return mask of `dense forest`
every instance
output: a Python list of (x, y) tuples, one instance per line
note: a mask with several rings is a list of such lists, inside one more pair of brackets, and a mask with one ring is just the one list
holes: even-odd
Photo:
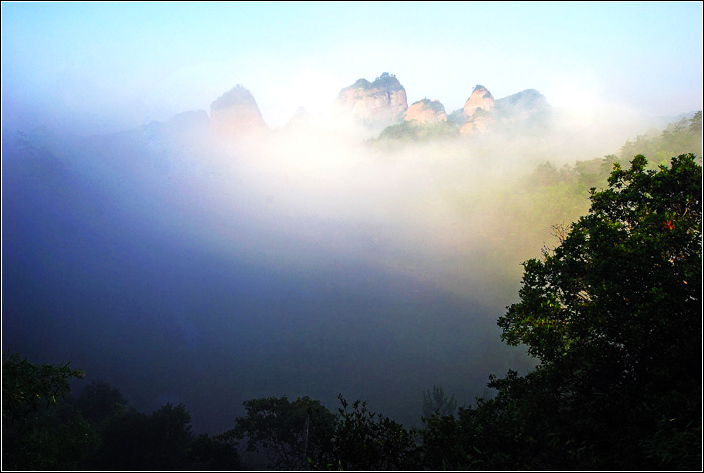
[[(625, 143), (619, 154), (559, 167), (545, 161), (523, 180), (524, 194), (499, 204), (512, 208), (516, 219), (530, 219), (530, 225), (553, 226), (558, 244), (524, 263), (519, 299), (497, 322), (507, 345), (525, 346), (537, 365), (524, 376), (512, 370), (504, 375), (489, 374), (488, 390), (471, 404), (457, 407), (457, 400), (438, 386), (418, 395), (423, 427), (410, 429), (371, 408), (366, 402), (339, 397), (339, 405), (331, 409), (312, 398), (267, 397), (244, 401), (245, 415), (234, 419), (232, 428), (217, 435), (193, 434), (187, 406), (168, 403), (150, 414), (136, 411), (118, 388), (92, 378), (68, 363), (57, 365), (31, 361), (16, 353), (3, 353), (2, 384), (3, 470), (232, 470), (265, 467), (274, 469), (371, 470), (471, 469), (482, 470), (583, 470), (606, 469), (647, 470), (702, 470), (702, 300), (701, 167), (702, 111), (658, 131)], [(583, 215), (570, 224), (564, 222), (565, 216)], [(517, 238), (506, 227), (506, 238)], [(73, 393), (70, 387), (85, 383)]]

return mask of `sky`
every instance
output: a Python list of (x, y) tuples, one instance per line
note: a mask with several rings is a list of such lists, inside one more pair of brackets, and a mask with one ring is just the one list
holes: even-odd
[(462, 107), (476, 84), (485, 85), (497, 99), (532, 87), (542, 93), (553, 106), (570, 106), (578, 115), (593, 115), (602, 106), (655, 116), (672, 116), (702, 108), (702, 3), (698, 2), (212, 2), (2, 2), (2, 98), (4, 127), (24, 128), (37, 124), (85, 135), (133, 128), (189, 110), (207, 110), (215, 99), (239, 83), (252, 92), (268, 125), (274, 129), (284, 125), (301, 105), (311, 113), (325, 113), (339, 91), (362, 77), (372, 81), (384, 72), (394, 73), (407, 91), (409, 104), (424, 98), (441, 100), (448, 113)]

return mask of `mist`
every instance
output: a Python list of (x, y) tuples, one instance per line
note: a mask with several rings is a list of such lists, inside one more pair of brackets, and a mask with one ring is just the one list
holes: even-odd
[(547, 158), (560, 165), (580, 157), (585, 150), (566, 150), (563, 130), (535, 135), (516, 133), (415, 142), (375, 140), (365, 128), (332, 116), (318, 116), (263, 134), (226, 140), (211, 133), (202, 110), (118, 133), (81, 138), (41, 130), (3, 137), (3, 348), (46, 362), (68, 361), (86, 371), (89, 379), (105, 381), (120, 389), (138, 409), (150, 412), (166, 402), (183, 403), (192, 414), (195, 431), (218, 433), (232, 427), (245, 399), (274, 396), (310, 396), (335, 409), (337, 395), (368, 400), (371, 407), (409, 426), (420, 424), (422, 393), (437, 384), (466, 404), (484, 392), (489, 373), (504, 374), (509, 368), (525, 371), (534, 364), (522, 350), (502, 344), (495, 321), (517, 297), (523, 260), (539, 256), (542, 246), (555, 243), (546, 222), (520, 219), (509, 205), (526, 190), (519, 183)]

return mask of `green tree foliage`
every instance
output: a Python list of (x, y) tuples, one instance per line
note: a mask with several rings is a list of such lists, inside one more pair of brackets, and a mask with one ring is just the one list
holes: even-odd
[(368, 411), (366, 403), (357, 400), (350, 406), (340, 394), (341, 407), (336, 416), (318, 401), (306, 397), (290, 402), (286, 397), (254, 399), (243, 402), (247, 415), (236, 419), (235, 428), (223, 434), (218, 438), (230, 440), (246, 438), (248, 451), (265, 453), (270, 463), (269, 468), (284, 470), (306, 469), (381, 470), (403, 470), (414, 469), (422, 463), (421, 449), (416, 442), (417, 434), (385, 416)]
[(398, 124), (389, 126), (384, 129), (376, 140), (370, 140), (375, 144), (380, 144), (391, 141), (403, 141), (410, 142), (429, 141), (438, 139), (455, 137), (459, 136), (459, 127), (454, 123), (448, 120), (443, 121), (436, 123), (419, 123), (415, 120), (411, 121), (404, 121)]
[(552, 246), (558, 242), (547, 230), (557, 224), (556, 230), (565, 223), (573, 222), (589, 211), (589, 191), (593, 187), (599, 190), (608, 188), (608, 179), (615, 162), (627, 167), (630, 159), (637, 154), (659, 156), (649, 162), (649, 169), (655, 170), (659, 164), (669, 164), (669, 157), (690, 153), (696, 154), (701, 165), (702, 135), (701, 112), (697, 112), (691, 119), (684, 119), (669, 125), (665, 131), (660, 131), (626, 142), (619, 153), (577, 162), (559, 167), (548, 161), (537, 166), (531, 174), (494, 189), (490, 192), (474, 192), (470, 190), (454, 189), (446, 190), (448, 197), (467, 221), (475, 221), (480, 216), (483, 228), (490, 228), (492, 237), (487, 243), (486, 255), (491, 261), (497, 278), (501, 279), (499, 286), (506, 286), (520, 277), (520, 269), (513, 264), (517, 260), (525, 260), (534, 254), (534, 248), (546, 242)]
[(443, 387), (434, 386), (432, 393), (429, 389), (424, 395), (422, 410), (423, 414), (423, 418), (429, 418), (434, 415), (441, 416), (445, 416), (452, 415), (455, 411), (457, 403), (454, 394), (449, 399), (445, 394)]
[[(661, 167), (659, 172), (645, 169), (647, 162), (642, 155), (634, 159), (630, 170), (623, 170), (617, 164), (609, 180), (610, 189), (593, 193), (591, 213), (572, 225), (569, 234), (552, 254), (545, 253), (543, 261), (534, 259), (526, 262), (520, 303), (513, 305), (499, 323), (504, 331), (502, 338), (510, 344), (525, 343), (529, 348), (529, 353), (545, 363), (560, 361), (589, 352), (590, 358), (598, 358), (596, 351), (623, 364), (623, 372), (633, 377), (662, 358), (662, 353), (680, 360), (683, 349), (697, 349), (698, 344), (685, 343), (672, 354), (667, 348), (675, 341), (690, 335), (693, 324), (698, 325), (701, 269), (701, 167), (697, 165), (693, 155), (683, 155), (672, 160), (672, 168)], [(672, 321), (670, 314), (678, 314)]]
[(315, 456), (320, 447), (318, 440), (323, 438), (316, 433), (323, 429), (327, 430), (334, 420), (334, 415), (318, 401), (307, 397), (299, 398), (291, 402), (284, 396), (280, 398), (273, 397), (248, 400), (243, 403), (246, 413), (244, 417), (237, 418), (235, 428), (223, 434), (223, 439), (247, 439), (247, 451), (264, 453), (270, 462), (270, 467), (274, 469), (299, 469), (307, 467), (307, 456)]
[(98, 441), (97, 434), (80, 413), (64, 408), (60, 401), (70, 392), (69, 380), (73, 378), (84, 378), (83, 371), (71, 369), (69, 363), (55, 365), (32, 363), (18, 354), (10, 354), (4, 353), (2, 369), (2, 409), (3, 431), (2, 442), (3, 448), (2, 465), (4, 469), (76, 469), (85, 457), (97, 446)]
[[(652, 434), (661, 417), (666, 418), (683, 428), (691, 422), (702, 422), (690, 403), (677, 397), (700, 397), (701, 367), (701, 168), (692, 154), (673, 157), (671, 167), (660, 166), (658, 171), (646, 169), (647, 161), (643, 156), (636, 156), (627, 171), (616, 165), (609, 181), (609, 189), (593, 193), (590, 213), (574, 224), (560, 246), (542, 259), (526, 262), (520, 303), (512, 305), (499, 323), (503, 330), (502, 338), (510, 344), (526, 344), (530, 353), (541, 361), (541, 369), (557, 380), (562, 403), (588, 410), (591, 424), (575, 417), (575, 424), (595, 438), (608, 439), (625, 448), (624, 441), (614, 437), (615, 431), (635, 445), (652, 442), (644, 433)], [(639, 447), (631, 447), (630, 461), (653, 455)], [(683, 457), (676, 459), (662, 456), (661, 461), (685, 461)], [(617, 457), (603, 460), (618, 463)]]
[(621, 149), (620, 158), (625, 161), (638, 154), (646, 155), (656, 164), (666, 164), (670, 157), (682, 154), (693, 153), (702, 157), (702, 111), (698, 111), (690, 118), (684, 118), (668, 125), (662, 132), (654, 131), (643, 135), (639, 135), (633, 140), (627, 141)]
[(492, 398), (477, 398), (475, 406), (463, 406), (458, 408), (457, 416), (434, 416), (425, 420), (426, 426), (422, 433), (425, 451), (424, 468), (435, 470), (548, 470), (574, 469), (564, 458), (566, 454), (562, 445), (555, 445), (552, 437), (537, 435), (552, 431), (554, 418), (550, 416), (555, 399), (550, 386), (539, 373), (533, 372), (521, 378), (516, 371), (509, 371), (505, 379), (501, 379), (491, 376), (488, 386), (497, 390), (497, 394)]
[(540, 364), (523, 378), (513, 371), (501, 380), (492, 376), (489, 386), (498, 392), (493, 399), (479, 399), (474, 407), (460, 408), (458, 417), (432, 418), (424, 434), (430, 468), (478, 466), (483, 469), (699, 469), (701, 465), (701, 269), (701, 167), (692, 153), (673, 158), (669, 168), (647, 169), (647, 160), (641, 155), (634, 157), (629, 170), (615, 164), (605, 191), (592, 190), (590, 212), (561, 234), (560, 246), (526, 262), (520, 298), (499, 321), (503, 340), (512, 345), (524, 344)]
[[(472, 202), (480, 202), (482, 208), (496, 208), (492, 213), (498, 217), (496, 221), (488, 222), (492, 228), (505, 229), (505, 235), (513, 240), (524, 241), (533, 246), (535, 238), (544, 239), (542, 230), (556, 223), (575, 220), (588, 211), (588, 197), (590, 188), (602, 189), (607, 187), (612, 168), (615, 163), (625, 164), (635, 155), (657, 156), (650, 165), (668, 164), (669, 157), (690, 153), (702, 156), (702, 115), (700, 110), (691, 118), (669, 124), (664, 131), (639, 136), (633, 141), (627, 141), (622, 147), (618, 156), (613, 154), (600, 158), (580, 161), (559, 168), (549, 161), (539, 164), (532, 173), (511, 188), (485, 197), (486, 201), (482, 201), (482, 196), (472, 196)], [(530, 235), (524, 234), (527, 228)], [(522, 233), (513, 235), (517, 231)]]
[(35, 364), (15, 353), (9, 354), (4, 353), (2, 369), (2, 389), (3, 407), (2, 412), (3, 422), (7, 420), (12, 423), (17, 422), (23, 422), (29, 414), (38, 410), (41, 405), (48, 406), (56, 403), (58, 399), (67, 395), (70, 390), (69, 383), (70, 378), (82, 378), (86, 375), (80, 370), (72, 370), (69, 362), (57, 365), (47, 364)]
[(81, 370), (70, 369), (69, 363), (56, 365), (32, 363), (16, 354), (4, 354), (2, 371), (3, 403), (2, 468), (13, 470), (230, 470), (242, 469), (237, 447), (230, 439), (205, 435), (194, 438), (190, 427), (191, 417), (183, 405), (165, 405), (150, 415), (143, 414), (130, 407), (121, 392), (102, 382), (91, 382), (76, 398), (66, 397), (69, 393), (69, 379), (85, 377)]
[(309, 456), (309, 461), (313, 469), (354, 470), (372, 471), (377, 470), (400, 470), (404, 471), (417, 469), (422, 461), (422, 449), (416, 442), (417, 434), (414, 430), (408, 431), (400, 424), (381, 414), (377, 414), (368, 410), (366, 402), (355, 401), (350, 406), (340, 393), (338, 397), (342, 406), (339, 410), (339, 416), (334, 424), (327, 424), (316, 432), (317, 442), (321, 448), (317, 455)]

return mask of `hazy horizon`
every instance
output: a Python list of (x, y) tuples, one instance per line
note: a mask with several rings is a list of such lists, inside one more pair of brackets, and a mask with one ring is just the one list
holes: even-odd
[(586, 122), (613, 112), (648, 117), (669, 117), (695, 110), (702, 100), (702, 7), (698, 2), (550, 3), (518, 2), (482, 3), (431, 2), (241, 3), (2, 3), (2, 57), (3, 123), (21, 129), (40, 124), (63, 133), (69, 130), (82, 135), (120, 131), (164, 120), (187, 110), (207, 110), (215, 99), (238, 83), (251, 90), (270, 128), (282, 127), (301, 105), (313, 114), (324, 113), (340, 90), (362, 77), (371, 81), (383, 72), (394, 73), (407, 90), (409, 104), (427, 97), (440, 100), (449, 113), (462, 107), (476, 84), (483, 84), (497, 99), (531, 88), (541, 92), (555, 108), (568, 108)]

